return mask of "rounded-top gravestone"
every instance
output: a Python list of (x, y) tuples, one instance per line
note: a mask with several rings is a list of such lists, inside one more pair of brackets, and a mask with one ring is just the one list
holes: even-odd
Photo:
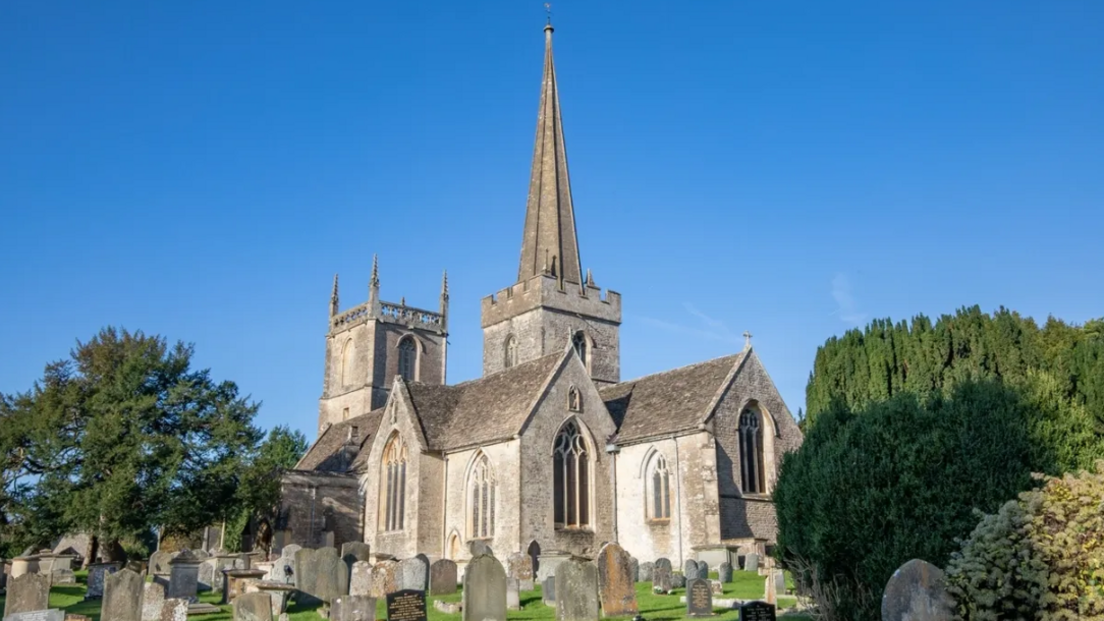
[(101, 621), (142, 621), (143, 576), (128, 569), (123, 569), (108, 577), (105, 582), (103, 602), (101, 610)]
[(895, 571), (887, 583), (883, 596), (881, 609), (883, 621), (948, 621), (953, 618), (954, 602), (945, 589), (944, 574), (938, 567), (919, 559), (914, 559), (907, 562)]
[(556, 621), (594, 621), (599, 618), (598, 575), (597, 567), (593, 564), (585, 561), (572, 559), (562, 562), (556, 569)]
[(463, 578), (462, 611), (464, 621), (506, 621), (507, 601), (506, 573), (501, 563), (490, 554), (475, 556), (468, 564)]
[(608, 617), (636, 615), (639, 610), (636, 598), (632, 558), (625, 550), (615, 543), (608, 543), (600, 549), (597, 558), (598, 588), (603, 614)]

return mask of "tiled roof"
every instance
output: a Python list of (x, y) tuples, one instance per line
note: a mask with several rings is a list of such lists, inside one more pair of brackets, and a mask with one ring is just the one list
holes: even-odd
[[(368, 413), (334, 424), (327, 428), (297, 465), (295, 469), (334, 472), (345, 472), (354, 469), (362, 447), (373, 438), (378, 429), (380, 420), (383, 414), (383, 407)], [(350, 430), (355, 427), (356, 434), (350, 434)]]
[(686, 366), (601, 388), (599, 391), (618, 429), (618, 440), (622, 442), (646, 438), (693, 429), (700, 422), (725, 379), (744, 354), (740, 353)]

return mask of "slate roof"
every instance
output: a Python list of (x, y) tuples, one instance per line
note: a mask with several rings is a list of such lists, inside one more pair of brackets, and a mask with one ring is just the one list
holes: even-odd
[(625, 442), (669, 434), (696, 428), (725, 379), (744, 354), (736, 354), (678, 368), (601, 388), (599, 392), (618, 428), (618, 442)]
[(407, 385), (430, 448), (436, 450), (447, 450), (486, 443), (511, 437), (519, 431), (540, 389), (564, 354), (560, 352), (520, 364), (486, 377), (451, 386), (430, 386), (414, 382)]
[[(360, 416), (354, 417), (332, 425), (324, 431), (296, 466), (296, 470), (309, 470), (331, 472), (345, 472), (356, 469), (363, 447), (370, 442), (377, 432), (384, 409), (380, 408)], [(357, 435), (354, 441), (350, 442), (349, 429), (356, 427)]]

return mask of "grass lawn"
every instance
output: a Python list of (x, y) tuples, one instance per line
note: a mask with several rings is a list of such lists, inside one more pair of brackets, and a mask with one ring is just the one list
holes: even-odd
[[(686, 619), (686, 606), (678, 600), (685, 594), (683, 589), (677, 589), (668, 595), (658, 595), (651, 593), (651, 583), (637, 583), (636, 590), (641, 614), (649, 621), (668, 621)], [(78, 584), (56, 586), (51, 589), (50, 607), (63, 609), (67, 612), (91, 617), (95, 621), (99, 621), (101, 601), (84, 601), (87, 572), (77, 572)], [(555, 617), (554, 608), (546, 606), (542, 601), (539, 584), (536, 591), (520, 593), (521, 610), (508, 612), (509, 620), (526, 621), (552, 621)], [(763, 597), (764, 578), (753, 572), (736, 571), (732, 583), (724, 584), (724, 598), (755, 599)], [(462, 594), (457, 594), (428, 598), (428, 617), (430, 621), (458, 621), (462, 616), (445, 614), (433, 608), (432, 600), (438, 599), (448, 602), (459, 602)], [(301, 606), (293, 602), (288, 609), (290, 621), (321, 621), (315, 606)], [(232, 610), (230, 606), (221, 606), (221, 613), (194, 617), (198, 621), (232, 621)], [(717, 621), (738, 621), (738, 611), (717, 609)], [(219, 593), (200, 593), (200, 601), (218, 605), (220, 598)], [(780, 615), (795, 604), (794, 598), (779, 597)], [(386, 602), (380, 598), (377, 607), (377, 619), (386, 619)], [(806, 616), (789, 614), (784, 617), (790, 621), (808, 621)], [(4, 597), (0, 596), (0, 611), (4, 603)]]

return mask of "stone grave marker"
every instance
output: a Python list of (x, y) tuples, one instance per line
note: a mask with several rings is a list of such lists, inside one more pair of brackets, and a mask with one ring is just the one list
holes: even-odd
[(423, 554), (419, 554), (411, 558), (401, 561), (399, 571), (401, 578), (400, 585), (400, 589), (411, 590), (427, 591), (429, 587), (429, 562), (427, 557)]
[(197, 579), (197, 590), (205, 592), (211, 591), (215, 589), (216, 580), (215, 576), (218, 572), (217, 565), (217, 560), (212, 558), (202, 560), (200, 564)]
[(294, 573), (297, 587), (304, 596), (304, 601), (308, 603), (318, 600), (314, 596), (318, 573), (317, 558), (313, 549), (300, 549), (294, 551)]
[(881, 610), (883, 621), (947, 621), (953, 618), (954, 602), (946, 591), (943, 572), (937, 567), (920, 559), (914, 559), (907, 562), (895, 571), (886, 585), (883, 596)]
[(281, 556), (275, 560), (267, 578), (269, 581), (280, 582), (286, 584), (295, 585), (295, 577), (294, 558), (285, 557)]
[(266, 593), (257, 592), (253, 593), (244, 593), (233, 600), (233, 621), (272, 621), (273, 614), (271, 597)]
[(331, 547), (325, 547), (314, 551), (317, 573), (314, 583), (315, 591), (313, 595), (328, 605), (337, 597), (348, 593), (348, 569), (341, 559), (337, 550)]
[(530, 591), (534, 589), (533, 569), (532, 558), (527, 554), (519, 552), (511, 554), (507, 557), (506, 566), (507, 576), (517, 580), (519, 590), (524, 591)]
[[(260, 582), (265, 573), (263, 570), (251, 569), (228, 569), (223, 571), (224, 577), (222, 595), (222, 604), (232, 604), (237, 597), (251, 590), (251, 586)], [(194, 613), (194, 606), (189, 610)]]
[(709, 578), (709, 568), (707, 563), (703, 561), (698, 561), (698, 573), (696, 577), (699, 579), (708, 580)]
[(273, 615), (276, 616), (286, 612), (288, 602), (291, 596), (296, 590), (294, 586), (279, 582), (267, 581), (263, 581), (253, 582), (247, 586), (247, 592), (258, 592), (267, 594), (271, 600)]
[(50, 584), (49, 577), (35, 573), (27, 573), (10, 580), (8, 584), (3, 617), (5, 618), (20, 613), (28, 613), (38, 611), (46, 611), (49, 607), (49, 596)]
[(4, 621), (64, 621), (67, 617), (66, 613), (62, 610), (58, 609), (46, 609), (41, 610), (22, 612), (3, 617)]
[(142, 621), (159, 621), (161, 616), (162, 609), (166, 599), (166, 589), (164, 583), (152, 582), (143, 582), (142, 611)]
[(168, 598), (184, 599), (190, 603), (195, 603), (198, 599), (199, 568), (201, 561), (188, 550), (183, 550), (169, 562), (170, 575), (169, 584), (166, 594)]
[(366, 561), (358, 561), (352, 564), (349, 586), (349, 595), (367, 597), (371, 595), (372, 577), (372, 567), (370, 563)]
[(442, 559), (433, 563), (430, 568), (430, 595), (443, 595), (455, 593), (457, 589), (458, 579), (458, 574), (457, 565), (454, 561), (447, 559)]
[(508, 575), (506, 581), (507, 590), (506, 592), (507, 610), (521, 610), (519, 588), (519, 583), (517, 579)]
[(671, 589), (678, 589), (686, 587), (686, 578), (684, 574), (678, 573), (671, 573)]
[(688, 617), (704, 617), (713, 615), (712, 588), (708, 580), (699, 578), (695, 578), (688, 581), (686, 589), (687, 613)]
[(759, 558), (758, 554), (753, 552), (746, 555), (745, 559), (744, 570), (747, 571), (757, 572), (759, 568)]
[(294, 559), (297, 552), (302, 549), (302, 546), (295, 544), (291, 544), (284, 547), (281, 551), (281, 556), (284, 558), (290, 558)]
[(473, 558), (482, 555), (489, 555), (493, 556), (493, 551), (488, 544), (481, 540), (471, 540), (468, 545), (469, 551)]
[(709, 581), (713, 594), (718, 595), (723, 595), (723, 583), (719, 580), (709, 580)]
[(189, 604), (186, 600), (170, 598), (165, 600), (162, 610), (160, 620), (163, 621), (187, 621)]
[(640, 564), (639, 566), (638, 581), (643, 582), (652, 582), (653, 579), (654, 563), (649, 561)]
[(361, 542), (347, 542), (341, 545), (340, 555), (347, 568), (347, 584), (351, 578), (353, 564), (359, 561), (370, 562), (370, 547), (367, 543)]
[(603, 615), (607, 617), (620, 616), (635, 616), (639, 611), (635, 591), (635, 583), (632, 573), (632, 557), (616, 543), (606, 543), (600, 550), (596, 559), (597, 567), (598, 589)]
[(464, 621), (506, 621), (507, 604), (506, 599), (506, 573), (501, 563), (490, 554), (475, 556), (467, 566), (463, 580), (462, 609)]
[(653, 592), (666, 594), (670, 592), (673, 587), (672, 580), (673, 575), (670, 560), (661, 557), (655, 561), (653, 568), (652, 575)]
[(375, 598), (359, 595), (345, 595), (335, 599), (331, 606), (329, 621), (375, 621), (377, 602)]
[(119, 569), (118, 565), (114, 563), (98, 563), (89, 566), (85, 599), (90, 600), (102, 598), (105, 578)]
[(555, 606), (555, 576), (549, 576), (544, 581), (542, 585), (542, 600), (544, 604), (553, 607)]
[(403, 589), (388, 594), (386, 598), (388, 621), (427, 621), (426, 595), (424, 591), (415, 589)]
[(684, 562), (683, 571), (683, 575), (687, 577), (687, 579), (698, 578), (698, 562), (692, 559), (691, 559)]
[(573, 559), (562, 562), (556, 569), (556, 621), (593, 621), (599, 618), (598, 578), (597, 566), (589, 562)]
[(773, 578), (775, 582), (775, 586), (776, 592), (782, 594), (786, 593), (787, 588), (786, 585), (785, 576), (784, 571), (778, 570), (773, 573)]
[(49, 575), (53, 585), (69, 585), (76, 584), (77, 582), (75, 574), (71, 569), (65, 568), (53, 569)]
[(733, 568), (730, 562), (722, 562), (718, 568), (718, 579), (723, 583), (731, 583), (733, 579)]
[(378, 563), (373, 567), (372, 576), (371, 596), (378, 598), (385, 598), (387, 594), (400, 590), (401, 575), (400, 570), (400, 562), (392, 560), (385, 560)]
[(151, 575), (159, 575), (166, 576), (170, 575), (170, 566), (169, 564), (173, 557), (173, 553), (165, 551), (159, 550), (150, 555), (148, 568)]
[(142, 615), (143, 577), (139, 574), (128, 569), (123, 569), (106, 578), (101, 615), (101, 621), (141, 621)]
[(634, 584), (640, 581), (639, 562), (636, 558), (630, 555), (629, 559), (630, 571), (630, 575)]
[(760, 601), (755, 601), (746, 603), (740, 606), (739, 613), (739, 621), (776, 621), (776, 606)]

